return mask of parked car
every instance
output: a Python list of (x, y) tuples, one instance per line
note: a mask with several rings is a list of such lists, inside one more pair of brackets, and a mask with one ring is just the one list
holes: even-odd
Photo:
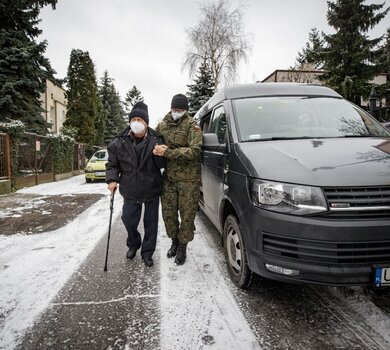
[(91, 158), (88, 162), (85, 169), (85, 178), (87, 183), (89, 183), (95, 180), (104, 180), (106, 175), (106, 169), (105, 165), (108, 160), (108, 154), (107, 150), (100, 150), (96, 152), (95, 152)]
[(389, 130), (390, 130), (390, 121), (388, 122), (386, 122), (382, 123), (383, 126)]
[(214, 95), (195, 116), (200, 122), (203, 134), (202, 165), (201, 208), (222, 235), (227, 267), (234, 282), (241, 288), (249, 287), (253, 276), (258, 275), (270, 279), (296, 283), (311, 283), (331, 285), (373, 285), (379, 287), (390, 285), (390, 132), (366, 112), (344, 99), (328, 87), (289, 83), (259, 83), (225, 87)]

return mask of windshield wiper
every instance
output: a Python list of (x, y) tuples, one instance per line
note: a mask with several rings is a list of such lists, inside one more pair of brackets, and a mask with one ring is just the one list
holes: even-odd
[(309, 139), (320, 139), (325, 138), (327, 137), (309, 136), (300, 136), (296, 137), (277, 137), (263, 138), (246, 140), (243, 142), (252, 142), (265, 141), (284, 140), (290, 140)]

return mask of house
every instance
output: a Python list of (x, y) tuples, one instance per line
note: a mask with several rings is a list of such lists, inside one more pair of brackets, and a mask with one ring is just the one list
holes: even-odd
[[(300, 69), (276, 70), (266, 77), (260, 82), (289, 82), (306, 83), (323, 85), (323, 82), (319, 78), (325, 71), (314, 69), (314, 65), (306, 64)], [(388, 74), (386, 73), (379, 74), (370, 81), (371, 84), (380, 85), (385, 84), (388, 78)], [(368, 105), (368, 100), (361, 97), (361, 105), (363, 106)], [(381, 101), (377, 100), (377, 106), (386, 105), (385, 98)]]
[(65, 120), (67, 110), (67, 106), (66, 91), (58, 84), (50, 80), (46, 80), (46, 91), (41, 96), (41, 103), (44, 110), (42, 114), (43, 118), (49, 123), (51, 124), (51, 130), (53, 134), (58, 134)]
[(276, 70), (260, 82), (286, 82), (309, 83), (322, 85), (322, 83), (319, 79), (319, 76), (323, 74), (323, 70), (317, 70), (311, 65), (305, 65), (300, 69)]

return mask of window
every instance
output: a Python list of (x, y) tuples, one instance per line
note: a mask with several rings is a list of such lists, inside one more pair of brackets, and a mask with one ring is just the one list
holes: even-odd
[(222, 106), (221, 106), (216, 109), (215, 110), (209, 127), (209, 131), (210, 133), (214, 133), (217, 135), (219, 143), (225, 143), (226, 127), (226, 116), (224, 112), (224, 110)]

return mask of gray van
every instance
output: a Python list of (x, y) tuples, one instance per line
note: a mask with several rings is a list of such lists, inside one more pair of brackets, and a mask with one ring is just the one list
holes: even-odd
[(332, 285), (373, 285), (377, 287), (390, 286), (390, 132), (363, 110), (344, 99), (333, 90), (323, 86), (289, 83), (258, 83), (230, 86), (222, 89), (209, 100), (194, 117), (199, 120), (203, 132), (201, 208), (222, 235), (227, 265), (232, 280), (241, 288), (249, 287), (253, 276), (259, 275), (274, 280)]

